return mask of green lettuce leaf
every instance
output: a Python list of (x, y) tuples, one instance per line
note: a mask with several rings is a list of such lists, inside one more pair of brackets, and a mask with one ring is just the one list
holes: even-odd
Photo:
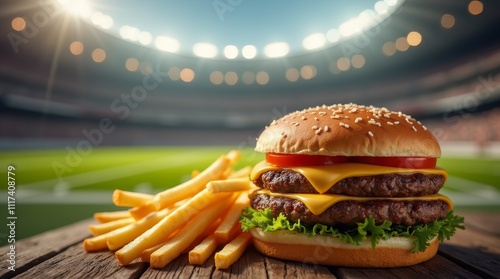
[(319, 224), (312, 226), (301, 224), (299, 219), (297, 222), (290, 222), (282, 213), (274, 219), (270, 209), (260, 210), (256, 210), (250, 207), (246, 207), (242, 212), (240, 219), (242, 230), (246, 232), (255, 227), (261, 228), (265, 232), (270, 232), (282, 230), (305, 234), (309, 236), (319, 235), (337, 237), (343, 242), (358, 245), (364, 240), (370, 238), (373, 250), (380, 241), (399, 236), (404, 237), (414, 237), (415, 239), (413, 252), (425, 251), (429, 245), (431, 240), (436, 237), (442, 242), (446, 239), (450, 239), (457, 229), (465, 229), (463, 225), (464, 218), (453, 214), (451, 210), (445, 218), (429, 224), (409, 226), (397, 225), (392, 225), (390, 221), (384, 221), (381, 225), (376, 225), (373, 218), (369, 217), (355, 226), (347, 227), (336, 227)]

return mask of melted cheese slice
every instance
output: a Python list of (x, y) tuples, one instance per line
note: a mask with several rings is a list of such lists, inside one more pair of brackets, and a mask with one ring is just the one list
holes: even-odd
[(309, 210), (315, 215), (319, 215), (327, 209), (337, 203), (342, 201), (346, 201), (350, 200), (355, 201), (369, 201), (380, 200), (403, 201), (428, 201), (441, 200), (448, 204), (448, 210), (453, 209), (453, 203), (449, 198), (440, 194), (429, 196), (413, 197), (395, 198), (363, 197), (356, 197), (344, 195), (326, 194), (308, 194), (286, 193), (273, 193), (266, 189), (260, 189), (255, 191), (250, 195), (264, 194), (273, 197), (284, 197), (299, 200), (304, 203)]
[[(351, 177), (377, 175), (398, 173), (399, 174), (411, 174), (415, 173), (434, 174), (443, 175), (446, 181), (448, 175), (446, 171), (440, 168), (428, 169), (399, 168), (357, 163), (338, 163), (340, 164), (302, 167), (294, 167), (286, 168), (302, 174), (320, 194), (324, 193), (329, 190), (331, 186), (343, 179)], [(250, 177), (252, 181), (258, 179), (262, 173), (272, 170), (278, 170), (283, 168), (267, 164), (265, 160), (258, 163), (252, 170)]]

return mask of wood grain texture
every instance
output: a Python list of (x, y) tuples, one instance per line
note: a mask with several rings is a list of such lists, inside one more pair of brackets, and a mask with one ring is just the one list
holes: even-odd
[[(136, 262), (127, 266), (121, 266), (116, 260), (113, 253), (108, 251), (87, 253), (82, 249), (82, 240), (89, 235), (87, 226), (93, 220), (87, 220), (20, 241), (16, 243), (18, 259), (16, 273), (8, 273), (6, 268), (2, 269), (1, 278), (27, 278), (139, 278), (143, 279), (184, 278), (268, 278), (272, 279), (289, 278), (419, 278), (499, 278), (500, 270), (500, 227), (495, 226), (500, 222), (500, 214), (466, 213), (466, 230), (459, 230), (453, 238), (440, 246), (438, 254), (429, 261), (414, 266), (388, 269), (373, 269), (330, 267), (281, 260), (263, 256), (252, 247), (248, 248), (240, 259), (227, 270), (216, 270), (213, 255), (201, 266), (189, 265), (187, 254), (182, 255), (162, 269), (151, 269), (147, 263)], [(7, 247), (1, 247), (0, 253), (7, 254)]]
[[(10, 271), (6, 268), (2, 268), (0, 271), (0, 276), (5, 276), (5, 278), (9, 278), (26, 270), (56, 255), (67, 248), (72, 245), (81, 243), (83, 239), (90, 236), (87, 226), (93, 222), (92, 218), (52, 231), (49, 231), (23, 240), (15, 243), (16, 249), (16, 268), (15, 272)], [(0, 254), (5, 255), (8, 251), (8, 246), (0, 247)], [(4, 262), (2, 262), (2, 267), (4, 266)]]

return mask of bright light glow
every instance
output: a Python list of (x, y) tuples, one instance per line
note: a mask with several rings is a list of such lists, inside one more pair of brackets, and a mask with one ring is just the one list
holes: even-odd
[(128, 71), (133, 72), (137, 71), (139, 67), (139, 61), (135, 58), (128, 58), (125, 63), (125, 67)]
[(91, 22), (95, 25), (99, 26), (104, 29), (110, 29), (113, 25), (113, 20), (111, 17), (100, 12), (94, 12), (90, 17)]
[(455, 24), (455, 17), (453, 15), (449, 14), (444, 14), (441, 18), (441, 24), (444, 28), (448, 29), (452, 28)]
[(350, 60), (346, 57), (342, 57), (337, 60), (337, 66), (339, 70), (343, 71), (347, 71), (349, 70), (351, 65), (350, 64)]
[(384, 0), (384, 1), (387, 5), (391, 7), (396, 5), (398, 2), (398, 0)]
[(169, 69), (168, 74), (169, 78), (174, 81), (178, 80), (180, 77), (180, 72), (181, 70), (177, 67), (173, 67)]
[(340, 35), (339, 31), (337, 29), (333, 28), (328, 31), (326, 36), (328, 40), (329, 41), (333, 43), (337, 42), (339, 41), (341, 36)]
[(243, 57), (247, 59), (251, 59), (255, 57), (257, 53), (257, 50), (255, 46), (251, 45), (245, 45), (242, 49), (242, 53)]
[(388, 56), (391, 56), (395, 54), (397, 50), (396, 51), (396, 47), (394, 43), (395, 42), (386, 42), (383, 46), (383, 48), (382, 49), (384, 54)]
[(382, 15), (387, 13), (389, 9), (388, 5), (383, 1), (379, 1), (375, 3), (374, 8), (376, 12)]
[(243, 83), (248, 84), (246, 85), (252, 84), (255, 80), (255, 74), (253, 72), (247, 71), (242, 74), (242, 79)]
[(357, 54), (351, 58), (351, 65), (355, 68), (362, 68), (365, 64), (365, 59), (363, 55)]
[(238, 80), (238, 76), (236, 72), (230, 71), (226, 73), (224, 77), (224, 81), (229, 85), (234, 85), (236, 84)]
[(294, 82), (298, 80), (299, 78), (299, 71), (295, 68), (291, 68), (287, 70), (285, 76), (288, 81)]
[(237, 57), (239, 52), (237, 47), (233, 45), (227, 45), (224, 49), (224, 56), (229, 59), (233, 59)]
[(273, 58), (278, 57), (282, 57), (288, 54), (289, 50), (289, 46), (287, 43), (283, 42), (278, 42), (274, 43), (271, 43), (265, 46), (264, 49), (264, 54), (268, 57)]
[(407, 37), (401, 37), (397, 39), (395, 43), (396, 45), (396, 49), (403, 52), (407, 50), (408, 50), (409, 46), (408, 42), (406, 38)]
[(409, 45), (412, 46), (418, 46), (422, 41), (422, 37), (420, 33), (415, 31), (413, 31), (409, 33), (406, 38)]
[(12, 28), (16, 31), (21, 31), (25, 29), (26, 25), (26, 24), (25, 20), (21, 17), (17, 17), (13, 19), (11, 23)]
[(361, 31), (362, 30), (361, 27), (363, 26), (359, 26), (358, 23), (357, 18), (353, 18), (343, 23), (339, 26), (339, 31), (342, 36), (347, 37), (354, 35), (356, 33)]
[(321, 33), (314, 33), (304, 38), (302, 42), (303, 47), (308, 50), (311, 50), (323, 47), (325, 45), (326, 41), (325, 35)]
[(469, 13), (473, 15), (478, 15), (482, 13), (484, 8), (482, 2), (476, 0), (469, 2), (468, 9)]
[(90, 5), (89, 6), (90, 1), (84, 0), (58, 0), (58, 1), (63, 9), (72, 14), (77, 15), (82, 17), (86, 17), (90, 16), (91, 12)]
[(70, 47), (70, 52), (74, 55), (79, 55), (83, 53), (83, 49), (84, 47), (82, 42), (78, 41), (74, 41), (70, 44), (69, 49)]
[(100, 63), (104, 61), (106, 58), (106, 53), (103, 49), (99, 48), (96, 48), (92, 53), (92, 58), (96, 63)]
[(152, 34), (146, 31), (143, 31), (139, 33), (138, 40), (142, 45), (148, 45), (150, 44), (152, 40)]
[(213, 84), (217, 85), (221, 84), (224, 80), (224, 75), (219, 71), (215, 71), (210, 74), (210, 80)]
[(256, 78), (256, 82), (261, 85), (264, 85), (268, 83), (269, 81), (269, 75), (268, 73), (264, 71), (261, 71), (257, 73)]
[(366, 29), (371, 26), (373, 25), (377, 16), (374, 10), (363, 10), (365, 11), (361, 12), (355, 20), (358, 27), (360, 31)]
[(179, 76), (180, 74), (180, 79), (185, 82), (190, 82), (194, 80), (195, 74), (193, 70), (188, 68), (185, 68), (181, 70)]
[(306, 65), (302, 67), (300, 71), (300, 75), (303, 79), (307, 80), (311, 79), (315, 77), (317, 72), (315, 67), (311, 65)]
[(200, 57), (207, 58), (212, 58), (216, 56), (217, 54), (217, 47), (214, 45), (210, 43), (196, 43), (193, 47), (193, 53), (198, 56)]
[(163, 51), (175, 53), (179, 50), (180, 46), (179, 42), (176, 39), (164, 36), (157, 36), (155, 40), (154, 44), (158, 49)]
[(125, 25), (126, 26), (122, 26), (119, 31), (120, 35), (123, 39), (126, 39), (132, 41), (137, 41), (139, 37), (140, 31), (138, 28), (133, 27)]

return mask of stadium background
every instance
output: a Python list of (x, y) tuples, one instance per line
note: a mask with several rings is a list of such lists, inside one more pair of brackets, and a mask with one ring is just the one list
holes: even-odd
[[(492, 0), (476, 1), (363, 1), (363, 9), (345, 9), (346, 21), (335, 28), (316, 31), (298, 44), (252, 45), (262, 31), (248, 23), (249, 42), (229, 46), (203, 43), (185, 46), (180, 38), (170, 38), (128, 26), (120, 30), (110, 14), (83, 9), (82, 1), (23, 1), (5, 0), (0, 5), (0, 174), (6, 182), (8, 165), (15, 166), (17, 230), (19, 239), (90, 216), (96, 211), (119, 209), (112, 205), (111, 194), (114, 188), (153, 193), (179, 183), (188, 178), (192, 170), (201, 170), (222, 154), (232, 149), (242, 150), (241, 166), (252, 165), (264, 157), (251, 151), (256, 138), (265, 125), (291, 111), (317, 105), (349, 102), (387, 107), (410, 114), (423, 122), (441, 142), (443, 152), (439, 165), (448, 170), (451, 175), (442, 192), (452, 197), (459, 209), (500, 210), (500, 39), (498, 35), (500, 3)], [(273, 20), (263, 1), (215, 1), (199, 4), (186, 3), (201, 6), (205, 15), (218, 24), (229, 25), (244, 13), (261, 11), (264, 23)], [(7, 182), (1, 188), (0, 218), (7, 219)], [(273, 7), (287, 15), (287, 5)], [(207, 28), (207, 37), (221, 33)], [(2, 230), (1, 245), (7, 244)], [(322, 8), (320, 3), (307, 11)], [(154, 12), (154, 5), (143, 10)], [(252, 15), (257, 22), (261, 13)], [(332, 17), (340, 17), (332, 11)]]

